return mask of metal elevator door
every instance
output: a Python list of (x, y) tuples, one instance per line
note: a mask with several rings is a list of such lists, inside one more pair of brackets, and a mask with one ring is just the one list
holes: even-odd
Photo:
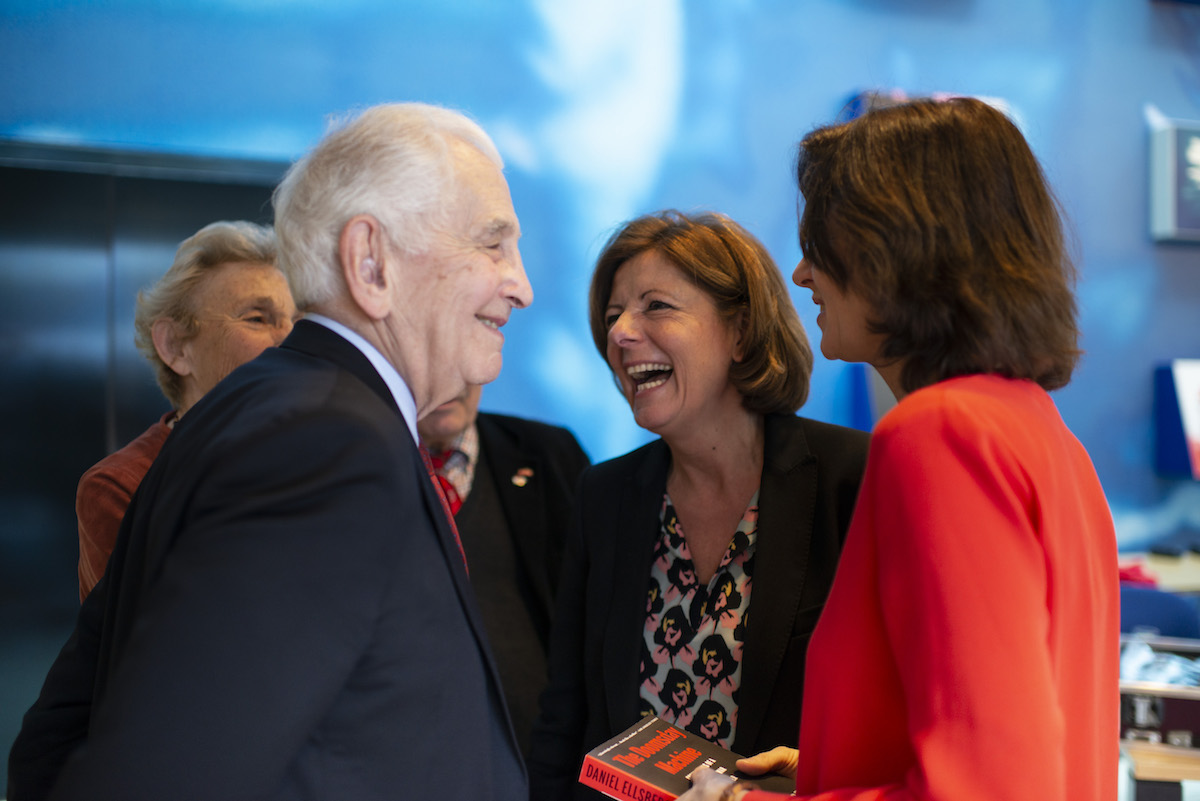
[[(207, 223), (227, 218), (271, 223), (270, 192), (284, 165), (253, 165), (248, 177), (233, 170), (194, 169), (179, 158), (158, 165), (153, 158), (137, 165), (87, 164), (84, 169), (0, 159), (0, 720), (0, 752), (6, 755), (25, 709), (33, 702), (50, 661), (70, 633), (78, 606), (77, 572), (78, 544), (74, 509), (75, 489), (82, 471), (142, 432), (169, 407), (155, 384), (152, 369), (133, 345), (133, 315), (136, 293), (164, 274), (179, 243)], [(6, 780), (0, 763), (0, 789)]]

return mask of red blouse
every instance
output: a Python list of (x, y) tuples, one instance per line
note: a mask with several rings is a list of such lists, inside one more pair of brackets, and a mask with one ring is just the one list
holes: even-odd
[[(1061, 419), (1050, 397), (1034, 383), (980, 375), (949, 380), (908, 395), (877, 425), (858, 503), (832, 591), (809, 648), (799, 747), (798, 796), (819, 800), (916, 799), (954, 801), (1061, 799), (1112, 801), (1117, 797), (1119, 716), (1118, 665), (1119, 610), (1116, 542), (1109, 508), (1089, 457)], [(771, 794), (751, 793), (746, 798), (766, 800)]]

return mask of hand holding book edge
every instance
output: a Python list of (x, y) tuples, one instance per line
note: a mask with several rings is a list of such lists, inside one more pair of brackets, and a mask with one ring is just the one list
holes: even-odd
[(784, 746), (778, 746), (769, 750), (750, 757), (739, 758), (736, 763), (738, 770), (750, 776), (759, 776), (772, 773), (788, 777), (794, 781), (798, 770), (798, 750)]
[(706, 767), (701, 767), (694, 772), (691, 779), (692, 788), (679, 797), (676, 801), (735, 801), (752, 787), (746, 787), (738, 793), (738, 785), (743, 784), (727, 774), (721, 773)]

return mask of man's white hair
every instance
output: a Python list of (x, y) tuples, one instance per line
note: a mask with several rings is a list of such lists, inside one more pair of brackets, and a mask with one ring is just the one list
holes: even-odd
[(343, 287), (339, 257), (339, 240), (344, 225), (357, 214), (371, 214), (383, 224), (392, 245), (404, 253), (421, 253), (428, 249), (432, 233), (444, 225), (455, 194), (455, 165), (451, 147), (456, 140), (473, 147), (502, 169), (504, 164), (493, 142), (479, 125), (459, 111), (422, 103), (396, 103), (375, 106), (335, 126), (310, 153), (292, 165), (274, 193), (275, 227), (279, 243), (279, 266), (287, 278), (298, 309), (305, 310), (337, 296)]

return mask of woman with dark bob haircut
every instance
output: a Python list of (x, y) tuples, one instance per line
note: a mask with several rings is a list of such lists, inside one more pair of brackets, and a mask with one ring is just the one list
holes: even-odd
[[(767, 251), (750, 233), (724, 215), (666, 211), (632, 220), (614, 234), (599, 257), (590, 288), (590, 322), (596, 344), (640, 425), (661, 439), (584, 472), (577, 495), (551, 639), (548, 688), (543, 695), (529, 762), (534, 799), (599, 798), (577, 781), (583, 754), (651, 713), (745, 754), (796, 741), (806, 645), (825, 601), (862, 476), (868, 438), (864, 433), (795, 416), (807, 395), (813, 356), (782, 277)], [(684, 680), (696, 690), (681, 709), (662, 689)]]
[[(1117, 548), (1110, 511), (1089, 456), (1062, 420), (1047, 391), (1067, 384), (1078, 355), (1072, 267), (1064, 251), (1061, 218), (1036, 160), (1015, 124), (978, 99), (920, 101), (872, 111), (850, 123), (816, 130), (800, 143), (797, 176), (805, 204), (799, 232), (804, 256), (793, 279), (814, 294), (825, 357), (872, 364), (899, 400), (875, 427), (862, 489), (829, 600), (809, 652), (798, 751), (780, 748), (741, 763), (751, 773), (770, 768), (795, 772), (798, 797), (822, 799), (1115, 799), (1117, 795), (1119, 710)], [(771, 795), (705, 772), (684, 799), (768, 799)]]

